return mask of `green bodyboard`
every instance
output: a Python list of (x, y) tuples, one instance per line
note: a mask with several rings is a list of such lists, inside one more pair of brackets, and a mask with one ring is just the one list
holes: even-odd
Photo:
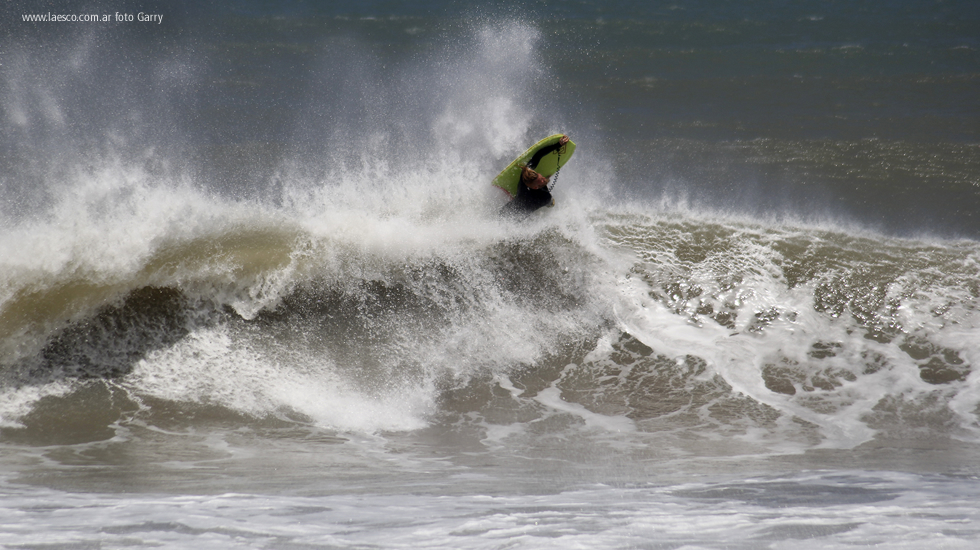
[[(545, 138), (536, 143), (511, 163), (493, 180), (492, 184), (505, 190), (512, 196), (516, 196), (520, 179), (521, 165), (528, 162), (540, 148), (551, 145), (558, 142), (563, 134), (556, 134)], [(568, 141), (564, 147), (544, 156), (534, 170), (547, 177), (551, 176), (572, 157), (576, 147), (573, 141)]]

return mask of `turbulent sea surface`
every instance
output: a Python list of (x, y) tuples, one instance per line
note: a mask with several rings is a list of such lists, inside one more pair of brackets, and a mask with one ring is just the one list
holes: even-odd
[[(0, 54), (0, 546), (7, 548), (924, 548), (974, 548), (980, 541), (980, 56), (980, 11), (971, 1), (817, 2), (503, 2), (478, 8), (443, 0), (417, 3), (184, 2), (4, 3)], [(488, 182), (529, 144), (560, 131), (579, 144), (554, 191), (557, 205), (514, 224), (496, 215), (506, 198)], [(110, 21), (27, 22), (25, 14), (111, 14)], [(163, 14), (161, 22), (115, 21), (116, 14)]]

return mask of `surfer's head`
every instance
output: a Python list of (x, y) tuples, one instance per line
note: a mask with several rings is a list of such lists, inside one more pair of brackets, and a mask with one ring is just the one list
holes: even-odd
[(550, 181), (550, 179), (538, 173), (526, 165), (522, 167), (521, 178), (522, 183), (531, 189), (540, 189), (547, 186)]

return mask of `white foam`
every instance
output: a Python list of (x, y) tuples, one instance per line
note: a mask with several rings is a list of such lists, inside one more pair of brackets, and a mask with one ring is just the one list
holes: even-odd
[(30, 412), (38, 401), (46, 397), (56, 397), (68, 394), (73, 388), (71, 384), (61, 381), (56, 381), (42, 385), (37, 384), (17, 386), (6, 388), (0, 388), (0, 428), (24, 428), (21, 418)]
[(204, 542), (211, 548), (240, 548), (262, 546), (365, 546), (447, 548), (482, 548), (518, 545), (540, 549), (647, 547), (651, 541), (687, 549), (740, 546), (777, 548), (840, 549), (859, 547), (972, 549), (980, 540), (974, 525), (980, 518), (976, 504), (978, 492), (976, 479), (952, 480), (883, 472), (826, 472), (793, 476), (725, 480), (711, 475), (702, 481), (675, 485), (618, 486), (595, 483), (543, 491), (491, 488), (479, 477), (452, 476), (434, 481), (430, 493), (394, 475), (378, 492), (322, 490), (320, 495), (304, 496), (227, 493), (212, 495), (154, 495), (70, 493), (40, 488), (4, 487), (5, 497), (0, 505), (0, 545), (196, 546)]
[(587, 429), (600, 429), (606, 431), (618, 433), (627, 433), (635, 431), (634, 423), (630, 419), (620, 416), (613, 416), (594, 413), (581, 405), (565, 401), (561, 396), (561, 390), (553, 386), (538, 392), (535, 396), (535, 400), (553, 410), (572, 415), (581, 419)]
[[(735, 233), (749, 233), (727, 243), (737, 248), (716, 259), (706, 258), (692, 266), (682, 265), (670, 251), (674, 244), (667, 241), (668, 250), (659, 253), (650, 247), (668, 237), (655, 232), (662, 222), (638, 216), (629, 230), (646, 277), (624, 276), (619, 279), (615, 316), (620, 327), (659, 353), (679, 360), (689, 354), (706, 360), (710, 372), (720, 376), (737, 392), (783, 413), (782, 429), (794, 431), (787, 419), (797, 418), (820, 427), (822, 438), (819, 447), (852, 448), (872, 439), (878, 432), (867, 423), (882, 400), (898, 397), (926, 404), (932, 396), (949, 392), (956, 396), (947, 405), (969, 432), (976, 434), (977, 422), (970, 412), (979, 404), (969, 380), (943, 388), (925, 382), (920, 375), (920, 367), (901, 347), (905, 339), (900, 335), (885, 344), (866, 337), (862, 322), (846, 314), (839, 316), (816, 310), (813, 301), (820, 280), (790, 288), (773, 262), (773, 250), (757, 244), (751, 233), (764, 230), (734, 223)], [(930, 273), (911, 270), (890, 292), (904, 327), (927, 334), (929, 341), (958, 351), (965, 364), (976, 365), (977, 314), (968, 297), (957, 296), (956, 285), (942, 279), (937, 284)], [(833, 387), (804, 388), (802, 381), (794, 382), (796, 393), (777, 392), (767, 387), (763, 373), (768, 366), (789, 372), (787, 381), (802, 373), (834, 379)], [(703, 290), (699, 298), (667, 307), (650, 286), (649, 280), (666, 283), (679, 280)], [(728, 328), (696, 312), (700, 300), (711, 298), (730, 304), (738, 315), (734, 327)], [(915, 242), (889, 241), (896, 255), (908, 254)], [(865, 365), (876, 355), (887, 366), (874, 373), (865, 372)], [(814, 345), (834, 345), (831, 353), (814, 360)], [(755, 313), (776, 312), (775, 318), (758, 328)], [(768, 239), (789, 239), (782, 228), (766, 228)], [(738, 283), (729, 289), (718, 285), (736, 275)], [(609, 353), (609, 342), (600, 342), (599, 348), (593, 354)], [(791, 435), (772, 432), (770, 445)], [(845, 274), (861, 265), (846, 265), (841, 273)], [(761, 434), (750, 430), (746, 435), (752, 439)], [(942, 319), (931, 312), (942, 309)]]
[(218, 405), (260, 418), (288, 411), (303, 414), (324, 427), (368, 433), (416, 429), (427, 425), (426, 416), (433, 411), (434, 389), (427, 386), (406, 386), (370, 394), (354, 387), (328, 359), (308, 357), (289, 349), (277, 356), (274, 350), (256, 351), (239, 338), (233, 338), (226, 327), (197, 330), (172, 348), (152, 353), (138, 364), (125, 381), (125, 386), (137, 395), (149, 395), (169, 401)]

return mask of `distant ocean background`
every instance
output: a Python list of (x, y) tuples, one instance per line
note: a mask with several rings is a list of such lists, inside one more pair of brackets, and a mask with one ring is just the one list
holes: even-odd
[[(980, 351), (980, 4), (971, 0), (743, 2), (567, 1), (472, 3), (436, 0), (412, 2), (3, 2), (0, 11), (0, 546), (7, 548), (815, 548), (975, 548), (980, 541)], [(552, 133), (567, 133), (579, 146), (554, 189), (557, 205), (516, 224), (497, 217), (505, 198), (489, 181), (527, 146)], [(109, 15), (110, 21), (26, 21), (30, 14)]]

